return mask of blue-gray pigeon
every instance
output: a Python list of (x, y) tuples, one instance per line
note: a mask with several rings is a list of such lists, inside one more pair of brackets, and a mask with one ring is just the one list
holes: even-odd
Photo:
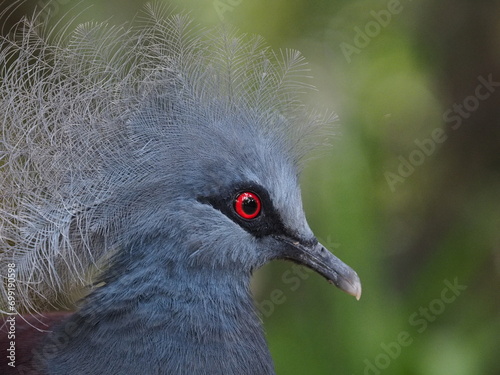
[[(250, 290), (251, 273), (273, 259), (289, 260), (311, 268), (344, 291), (359, 298), (362, 290), (358, 275), (320, 244), (307, 224), (301, 201), (298, 177), (304, 157), (318, 142), (321, 129), (335, 117), (307, 107), (301, 97), (310, 87), (303, 82), (308, 70), (301, 55), (295, 51), (272, 53), (259, 37), (242, 36), (226, 27), (209, 30), (197, 29), (186, 15), (170, 14), (156, 6), (148, 6), (138, 25), (111, 26), (94, 23), (81, 24), (68, 34), (47, 30), (37, 17), (21, 22), (0, 44), (0, 260), (2, 309), (6, 314), (2, 343), (12, 331), (18, 338), (7, 341), (7, 369), (24, 373), (59, 375), (124, 374), (274, 374), (273, 364)], [(74, 302), (75, 296), (82, 297), (75, 312), (35, 315)]]

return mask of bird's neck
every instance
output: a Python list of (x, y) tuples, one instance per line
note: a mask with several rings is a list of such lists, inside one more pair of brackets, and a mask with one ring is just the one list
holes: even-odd
[(112, 274), (105, 285), (95, 291), (87, 298), (83, 307), (47, 339), (58, 343), (63, 335), (64, 345), (57, 345), (57, 355), (45, 361), (50, 374), (138, 373), (159, 374), (273, 374), (274, 370), (262, 329), (260, 320), (255, 311), (249, 287), (250, 276), (182, 266), (174, 262), (159, 264), (146, 256), (127, 269), (119, 262), (107, 272)]

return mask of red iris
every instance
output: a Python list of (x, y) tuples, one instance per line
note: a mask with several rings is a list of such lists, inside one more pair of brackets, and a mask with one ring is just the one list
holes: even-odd
[(259, 214), (261, 210), (261, 202), (259, 196), (252, 192), (244, 192), (239, 194), (236, 198), (234, 205), (235, 210), (238, 215), (245, 219), (252, 219), (256, 218)]

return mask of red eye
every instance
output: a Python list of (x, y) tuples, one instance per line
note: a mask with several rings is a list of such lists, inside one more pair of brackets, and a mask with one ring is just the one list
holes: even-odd
[(261, 202), (259, 197), (255, 193), (249, 192), (244, 192), (239, 194), (236, 198), (234, 205), (235, 210), (238, 215), (245, 219), (252, 219), (256, 218), (259, 214), (261, 210)]

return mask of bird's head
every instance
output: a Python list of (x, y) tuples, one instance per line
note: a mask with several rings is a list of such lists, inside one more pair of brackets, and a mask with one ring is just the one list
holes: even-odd
[[(134, 130), (147, 138), (144, 142), (154, 150), (163, 150), (151, 158), (150, 152), (145, 152), (145, 164), (151, 163), (147, 169), (153, 171), (157, 183), (147, 183), (139, 197), (140, 206), (146, 208), (138, 227), (139, 236), (159, 237), (161, 233), (179, 244), (177, 259), (199, 269), (210, 269), (219, 272), (233, 272), (249, 275), (256, 269), (274, 259), (286, 259), (308, 267), (320, 274), (337, 287), (359, 299), (361, 294), (361, 284), (356, 273), (319, 243), (309, 227), (304, 213), (298, 179), (300, 152), (305, 135), (290, 130), (294, 125), (290, 119), (275, 110), (263, 115), (260, 109), (243, 105), (243, 100), (229, 103), (216, 99), (208, 102), (202, 101), (185, 106), (182, 101), (170, 102), (155, 101), (154, 105), (145, 107), (132, 122)], [(144, 134), (144, 126), (163, 129), (170, 137), (152, 137)]]
[[(222, 131), (213, 138), (214, 143), (223, 139), (226, 147), (216, 156), (200, 158), (199, 171), (205, 171), (205, 185), (198, 193), (196, 200), (203, 205), (196, 204), (192, 207), (203, 212), (199, 224), (210, 222), (209, 233), (219, 232), (219, 237), (212, 244), (210, 236), (201, 234), (199, 241), (211, 244), (203, 250), (196, 250), (194, 256), (204, 263), (210, 263), (210, 259), (226, 262), (231, 259), (244, 268), (252, 270), (274, 259), (286, 259), (308, 267), (317, 272), (341, 289), (359, 299), (361, 294), (361, 285), (357, 274), (320, 244), (309, 227), (304, 214), (294, 154), (288, 139), (283, 139), (283, 133), (271, 133), (263, 134), (258, 131), (261, 127), (247, 124), (235, 132)], [(286, 125), (283, 118), (277, 118), (273, 120), (278, 129)], [(221, 244), (226, 250), (220, 249)]]

